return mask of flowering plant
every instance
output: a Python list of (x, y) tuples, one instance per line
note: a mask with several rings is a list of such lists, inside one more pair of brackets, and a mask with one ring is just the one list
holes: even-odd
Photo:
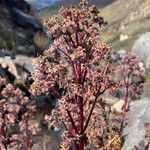
[[(104, 140), (113, 138), (108, 130), (107, 118), (104, 112), (105, 103), (101, 97), (102, 94), (106, 91), (110, 91), (116, 88), (118, 84), (114, 83), (111, 78), (110, 74), (112, 70), (111, 67), (110, 54), (111, 48), (99, 39), (100, 35), (100, 28), (106, 24), (106, 23), (100, 15), (100, 11), (94, 6), (89, 6), (87, 1), (82, 0), (79, 8), (75, 6), (60, 9), (59, 14), (44, 22), (45, 26), (49, 29), (49, 36), (53, 39), (53, 43), (45, 50), (43, 55), (38, 57), (34, 62), (35, 70), (32, 75), (34, 81), (30, 89), (31, 93), (36, 96), (46, 94), (46, 95), (53, 94), (56, 99), (57, 99), (55, 109), (52, 110), (51, 116), (46, 115), (45, 119), (51, 126), (58, 127), (63, 123), (65, 130), (62, 135), (61, 149), (73, 149), (78, 150), (89, 149), (92, 145), (97, 149), (101, 148), (106, 149), (107, 145)], [(113, 147), (110, 143), (108, 144)]]
[(33, 124), (30, 123), (29, 118), (31, 118), (33, 113), (35, 109), (35, 105), (34, 104), (30, 102), (29, 98), (25, 96), (25, 95), (20, 89), (16, 88), (11, 84), (7, 82), (4, 78), (0, 78), (0, 149), (5, 149), (3, 150), (12, 149), (19, 149), (21, 148), (28, 149), (32, 147), (32, 136), (35, 132), (35, 128), (34, 128)]
[(125, 103), (122, 108), (124, 113), (122, 121), (121, 130), (122, 128), (125, 117), (125, 111), (126, 113), (129, 109), (129, 104), (132, 98), (139, 98), (141, 95), (143, 91), (144, 73), (144, 69), (141, 65), (140, 67), (141, 62), (139, 58), (135, 57), (137, 56), (133, 54), (128, 52), (124, 56), (118, 63), (116, 68), (115, 68), (117, 73), (119, 74), (120, 78), (121, 82), (120, 80), (122, 86), (120, 87), (122, 88), (124, 97)]
[(124, 91), (125, 100), (125, 104), (124, 108), (127, 112), (129, 105), (129, 96), (130, 98), (130, 99), (134, 97), (135, 98), (141, 95), (143, 91), (144, 73), (144, 69), (141, 65), (140, 67), (141, 62), (139, 58), (135, 57), (137, 56), (131, 53), (126, 53), (123, 58), (119, 61), (116, 68), (116, 72), (119, 73), (120, 77), (121, 77), (122, 87)]

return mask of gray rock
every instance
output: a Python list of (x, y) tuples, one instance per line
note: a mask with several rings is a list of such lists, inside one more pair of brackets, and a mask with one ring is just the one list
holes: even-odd
[(48, 135), (46, 134), (50, 131), (47, 131), (47, 133), (44, 133), (39, 136), (36, 136), (34, 139), (33, 143), (34, 143), (32, 148), (30, 149), (33, 150), (60, 150), (60, 143), (59, 145), (60, 141), (59, 143), (60, 139), (60, 131), (56, 131), (58, 132), (54, 131), (52, 132)]
[(15, 49), (20, 52), (24, 52), (27, 51), (26, 47), (24, 46), (19, 46)]
[(1, 78), (5, 78), (11, 83), (13, 83), (14, 82), (16, 78), (15, 79), (15, 75), (14, 75), (8, 70), (8, 66), (7, 65), (4, 69), (3, 67), (0, 63), (0, 76)]
[(24, 35), (26, 34), (22, 32), (18, 32), (17, 35), (18, 37), (23, 39), (27, 39), (26, 35)]
[(134, 53), (141, 58), (142, 61), (144, 62), (146, 69), (150, 69), (150, 32), (146, 32), (148, 33), (143, 34), (140, 38), (136, 40), (132, 48), (132, 52)]
[(116, 52), (119, 54), (120, 58), (124, 58), (122, 57), (126, 54), (126, 50), (123, 50), (123, 49)]
[(15, 59), (12, 59), (10, 56), (0, 57), (0, 63), (4, 69), (5, 68), (8, 67), (8, 71), (13, 74), (16, 78), (18, 80), (22, 79), (26, 79), (30, 74), (33, 70), (32, 61), (34, 58), (21, 55), (17, 55)]
[(135, 75), (135, 77), (134, 75), (132, 79), (133, 83), (137, 84), (144, 83), (144, 78), (143, 78), (139, 76)]
[(145, 150), (145, 133), (145, 129), (144, 124), (146, 123), (150, 123), (150, 99), (146, 98), (143, 98), (143, 99), (136, 101), (132, 103), (131, 102), (130, 110), (128, 114), (129, 120), (129, 125), (126, 126), (123, 130), (123, 136), (125, 137), (125, 141), (122, 150), (130, 150), (134, 149), (135, 146), (138, 147), (139, 150)]
[(150, 70), (150, 53), (147, 57), (145, 64), (145, 67)]
[(17, 53), (27, 55), (35, 54), (36, 53), (35, 48), (35, 46), (33, 45), (18, 45), (16, 48)]
[(13, 57), (12, 52), (10, 51), (1, 49), (0, 52), (0, 57), (10, 56)]
[[(46, 142), (47, 143), (51, 143), (51, 139), (50, 136), (44, 136), (42, 137), (39, 136), (35, 137), (34, 141), (35, 140), (34, 144), (32, 148), (32, 150), (47, 150)], [(50, 148), (51, 148), (51, 147), (50, 146)]]
[(30, 70), (28, 71), (32, 73), (33, 71), (33, 67), (32, 62), (34, 58), (33, 57), (29, 57), (22, 55), (17, 55), (15, 61), (15, 63), (17, 63), (21, 65), (22, 66), (23, 66), (28, 70)]
[(118, 61), (118, 60), (122, 59), (122, 58), (126, 53), (126, 51), (124, 50), (120, 50), (118, 51), (112, 52), (111, 57), (114, 61)]
[[(10, 51), (14, 54), (25, 54), (29, 56), (35, 56), (39, 51), (44, 49), (46, 45), (45, 44), (41, 45), (46, 41), (44, 40), (42, 42), (39, 38), (36, 44), (35, 39), (34, 39), (36, 34), (39, 34), (39, 37), (44, 37), (45, 40), (46, 39), (43, 29), (43, 26), (36, 16), (32, 16), (32, 11), (34, 6), (33, 6), (29, 4), (24, 0), (0, 0), (0, 48), (3, 48)], [(35, 46), (39, 47), (37, 48), (39, 49), (35, 49)], [(40, 43), (40, 45), (37, 46), (37, 43)], [(24, 46), (22, 47), (19, 46)]]
[(120, 56), (118, 52), (112, 52), (111, 57), (113, 61), (117, 61), (120, 60)]
[(35, 46), (34, 45), (30, 45), (28, 48), (28, 51), (33, 52), (35, 52)]
[(8, 66), (8, 71), (13, 74), (17, 79), (18, 77), (18, 75), (17, 70), (14, 63), (14, 62), (13, 58), (12, 60), (10, 56), (6, 56), (4, 57), (0, 57), (0, 63), (3, 68), (7, 68)]
[(13, 21), (17, 26), (25, 28), (31, 27), (36, 30), (42, 30), (42, 25), (36, 18), (21, 11), (15, 8), (13, 8), (12, 11), (12, 17)]
[(33, 6), (25, 0), (0, 0), (0, 3), (4, 5), (9, 9), (16, 8), (28, 14), (29, 14), (33, 15), (35, 10), (34, 6)]
[(37, 105), (39, 107), (43, 109), (49, 108), (47, 109), (49, 109), (49, 113), (53, 107), (54, 109), (55, 103), (54, 99), (55, 101), (54, 97), (53, 97), (49, 95), (47, 96), (39, 96), (35, 98), (34, 98)]

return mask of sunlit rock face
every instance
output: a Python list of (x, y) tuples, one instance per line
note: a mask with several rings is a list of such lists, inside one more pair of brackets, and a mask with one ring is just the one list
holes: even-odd
[(150, 121), (150, 114), (149, 116), (150, 110), (150, 99), (148, 98), (144, 98), (142, 99), (131, 103), (130, 110), (128, 113), (128, 119), (129, 117), (128, 123), (129, 121), (128, 125), (126, 125), (123, 132), (123, 136), (125, 137), (125, 141), (123, 146), (122, 149), (123, 150), (130, 150), (136, 148), (140, 150), (146, 150), (146, 148), (148, 145), (149, 138), (147, 130), (149, 131)]
[(150, 32), (148, 32), (144, 34), (139, 37), (135, 42), (132, 48), (132, 52), (134, 53), (141, 58), (142, 62), (143, 61), (146, 68), (147, 69), (149, 70), (150, 68)]

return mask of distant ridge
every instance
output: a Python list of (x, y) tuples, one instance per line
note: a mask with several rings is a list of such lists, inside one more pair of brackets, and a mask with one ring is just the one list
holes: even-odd
[[(55, 14), (57, 14), (58, 11), (61, 6), (67, 7), (68, 6), (73, 5), (77, 5), (79, 4), (79, 0), (62, 0), (58, 2), (51, 6), (47, 7), (46, 8), (42, 10), (37, 13), (37, 16), (42, 19), (45, 18), (49, 17)], [(90, 5), (91, 4), (95, 4), (97, 7), (101, 8), (106, 6), (114, 2), (115, 1), (117, 0), (89, 0)]]
[(56, 4), (58, 2), (62, 0), (25, 0), (28, 2), (34, 5), (35, 6), (37, 11), (39, 11), (47, 7), (49, 7)]
[[(95, 4), (98, 8), (101, 8), (101, 14), (108, 23), (106, 27), (102, 29), (103, 33), (101, 37), (104, 41), (111, 45), (111, 47), (115, 50), (119, 50), (123, 49), (126, 50), (130, 50), (135, 40), (142, 34), (150, 30), (150, 8), (149, 10), (150, 4), (150, 0), (89, 0), (91, 4)], [(38, 18), (42, 20), (46, 18), (48, 18), (58, 13), (58, 9), (62, 6), (66, 7), (72, 4), (73, 5), (78, 5), (79, 1), (80, 0), (62, 0), (54, 5), (45, 9), (41, 11), (36, 14)], [(124, 40), (121, 40), (122, 35), (123, 36), (128, 37)]]

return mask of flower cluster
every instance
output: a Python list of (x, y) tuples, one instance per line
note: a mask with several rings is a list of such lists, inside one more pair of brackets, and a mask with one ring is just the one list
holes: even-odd
[(139, 58), (135, 57), (137, 56), (131, 53), (126, 53), (123, 58), (118, 63), (116, 68), (116, 72), (119, 74), (122, 81), (122, 87), (125, 99), (126, 106), (124, 107), (127, 111), (128, 110), (129, 104), (129, 98), (130, 100), (132, 99), (139, 98), (143, 91), (144, 73), (144, 69), (141, 65), (140, 67), (141, 62)]
[(34, 104), (30, 102), (29, 98), (25, 96), (25, 94), (19, 89), (14, 87), (12, 84), (6, 82), (8, 81), (4, 80), (6, 79), (0, 78), (0, 149), (12, 149), (16, 150), (20, 148), (27, 148), (29, 149), (32, 145), (32, 129), (30, 128), (28, 128), (29, 118), (31, 118), (34, 110), (35, 110), (35, 108)]
[(120, 131), (122, 131), (124, 124), (126, 116), (125, 116), (127, 111), (129, 110), (129, 106), (130, 102), (132, 99), (136, 99), (140, 97), (143, 92), (144, 73), (144, 68), (140, 65), (141, 63), (140, 59), (136, 57), (137, 56), (133, 54), (129, 52), (130, 53), (126, 53), (122, 59), (118, 62), (116, 69), (117, 74), (119, 74), (120, 78), (121, 87), (120, 87), (123, 93), (125, 103), (124, 104), (122, 108), (123, 112), (121, 124), (120, 129)]
[[(82, 0), (80, 6), (81, 7), (71, 6), (65, 9), (64, 8), (60, 9), (59, 14), (44, 22), (45, 25), (50, 31), (53, 42), (45, 52), (35, 60), (34, 64), (35, 66), (35, 70), (32, 75), (34, 81), (30, 89), (31, 93), (34, 95), (53, 94), (57, 100), (56, 105), (50, 116), (45, 115), (45, 120), (52, 126), (59, 127), (63, 123), (65, 130), (62, 135), (61, 149), (69, 149), (82, 150), (92, 144), (93, 138), (99, 142), (97, 149), (104, 147), (99, 136), (101, 136), (107, 131), (106, 122), (99, 119), (95, 119), (99, 116), (96, 112), (104, 111), (101, 107), (96, 107), (98, 100), (102, 105), (102, 101), (100, 97), (104, 92), (115, 89), (118, 85), (112, 81), (110, 76), (111, 70), (111, 64), (110, 57), (111, 48), (99, 39), (100, 35), (100, 28), (106, 24), (106, 23), (100, 15), (100, 11), (94, 6), (89, 6), (87, 0)], [(91, 132), (90, 128), (94, 128), (95, 128)]]
[(150, 123), (145, 123), (144, 128), (145, 126), (145, 146), (146, 144), (148, 149), (150, 146)]

